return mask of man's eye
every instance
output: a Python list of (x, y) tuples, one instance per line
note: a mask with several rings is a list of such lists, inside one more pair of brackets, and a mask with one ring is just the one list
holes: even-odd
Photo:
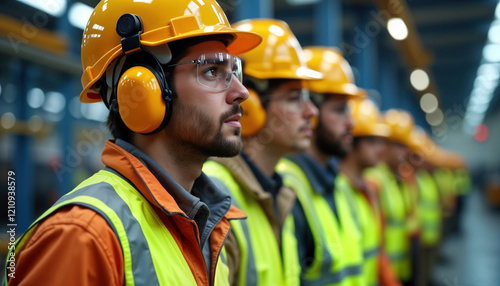
[(204, 72), (203, 75), (207, 76), (205, 77), (217, 78), (218, 74), (218, 68), (214, 66), (214, 67), (207, 68)]

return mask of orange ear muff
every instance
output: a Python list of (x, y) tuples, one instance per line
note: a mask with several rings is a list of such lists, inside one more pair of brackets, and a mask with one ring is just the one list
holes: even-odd
[(310, 121), (312, 126), (312, 129), (315, 130), (317, 128), (319, 120), (319, 113), (318, 115), (311, 117)]
[(263, 127), (265, 123), (266, 119), (266, 112), (263, 107), (260, 99), (257, 93), (253, 90), (249, 88), (249, 96), (247, 100), (243, 101), (241, 105), (244, 111), (241, 120), (240, 118), (241, 128), (241, 132), (242, 136), (252, 136), (258, 133)]
[(117, 85), (117, 101), (121, 118), (127, 127), (134, 132), (139, 133), (146, 134), (154, 132), (161, 126), (169, 112), (167, 112), (168, 107), (164, 99), (163, 92), (155, 72), (148, 68), (143, 66), (134, 66), (123, 73)]

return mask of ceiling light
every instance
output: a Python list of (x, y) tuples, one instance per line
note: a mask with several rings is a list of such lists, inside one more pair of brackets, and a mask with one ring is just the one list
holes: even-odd
[(59, 17), (60, 16), (65, 12), (67, 3), (67, 0), (46, 0), (42, 1), (38, 0), (18, 0), (18, 1), (28, 5), (49, 14), (55, 17)]
[(492, 43), (485, 45), (483, 49), (483, 56), (485, 61), (490, 62), (500, 62), (500, 44), (490, 44)]
[(421, 69), (417, 69), (412, 72), (410, 76), (410, 80), (412, 85), (415, 89), (420, 91), (424, 90), (428, 87), (430, 82), (429, 77), (426, 72)]
[(389, 33), (394, 39), (399, 40), (403, 40), (407, 38), (408, 34), (408, 30), (406, 25), (402, 19), (400, 18), (392, 18), (388, 20), (387, 24), (387, 28), (389, 32)]
[(80, 29), (84, 30), (91, 15), (93, 11), (93, 8), (89, 6), (79, 2), (76, 2), (70, 7), (68, 15), (70, 24)]
[(430, 93), (427, 93), (423, 95), (420, 100), (420, 105), (423, 111), (427, 113), (431, 113), (435, 111), (438, 107), (438, 101), (435, 95)]

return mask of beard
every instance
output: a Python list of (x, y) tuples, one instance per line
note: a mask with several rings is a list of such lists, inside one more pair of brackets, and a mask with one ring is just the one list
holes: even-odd
[(319, 121), (316, 131), (315, 142), (319, 150), (324, 153), (330, 155), (338, 157), (341, 159), (345, 158), (350, 150), (350, 146), (343, 146), (341, 141), (342, 136), (336, 136), (331, 132), (323, 125), (321, 121)]
[(200, 107), (195, 107), (191, 108), (179, 103), (176, 107), (176, 115), (172, 123), (173, 125), (172, 130), (176, 137), (180, 148), (187, 149), (194, 153), (198, 153), (204, 156), (231, 157), (238, 155), (242, 149), (242, 143), (240, 135), (241, 129), (235, 128), (233, 135), (238, 135), (238, 140), (231, 140), (223, 134), (222, 129), (225, 120), (234, 115), (242, 112), (241, 105), (235, 105), (228, 111), (221, 115), (219, 120), (215, 120)]

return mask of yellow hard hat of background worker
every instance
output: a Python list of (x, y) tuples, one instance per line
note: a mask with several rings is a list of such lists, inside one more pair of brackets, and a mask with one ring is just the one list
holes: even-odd
[(424, 129), (418, 126), (414, 126), (411, 132), (410, 137), (410, 144), (409, 146), (412, 152), (414, 152), (423, 157), (427, 161), (431, 162), (436, 155), (438, 151), (438, 147)]
[[(256, 48), (239, 56), (244, 60), (244, 75), (264, 80), (271, 79), (285, 79), (309, 81), (323, 79), (323, 74), (308, 68), (305, 61), (303, 51), (295, 36), (286, 23), (280, 20), (270, 19), (251, 19), (242, 21), (233, 24), (233, 27), (239, 30), (257, 33), (263, 37), (263, 42)], [(264, 127), (266, 120), (266, 113), (261, 103), (258, 91), (249, 88), (249, 98), (241, 104), (244, 111), (243, 115), (240, 121), (242, 127), (240, 132), (244, 136), (251, 136), (255, 135)]]
[(112, 61), (123, 54), (121, 42), (122, 38), (115, 29), (118, 20), (123, 14), (132, 13), (142, 21), (142, 32), (140, 36), (140, 46), (145, 47), (157, 46), (178, 40), (200, 36), (224, 34), (234, 35), (234, 39), (228, 46), (229, 53), (237, 55), (253, 48), (261, 42), (261, 37), (256, 34), (238, 30), (231, 28), (224, 12), (215, 0), (208, 0), (197, 2), (189, 0), (164, 1), (107, 0), (99, 2), (89, 20), (83, 35), (81, 50), (82, 67), (84, 72), (81, 79), (83, 87), (80, 97), (81, 102), (88, 103), (101, 101), (99, 91), (94, 84), (101, 78)]
[(390, 127), (390, 134), (388, 138), (389, 139), (396, 142), (401, 143), (409, 147), (412, 146), (411, 138), (410, 138), (414, 125), (414, 120), (412, 116), (406, 111), (398, 109), (391, 109), (387, 111), (383, 114), (384, 123)]
[(287, 24), (283, 21), (274, 19), (250, 19), (234, 23), (233, 27), (241, 31), (252, 32), (256, 33), (262, 36), (263, 42), (256, 48), (239, 56), (244, 60), (244, 74), (260, 79), (271, 79), (275, 78), (288, 79), (311, 80), (323, 78), (323, 74), (307, 67), (302, 48)]
[(388, 137), (391, 131), (389, 127), (382, 122), (382, 118), (380, 114), (379, 110), (375, 104), (371, 100), (367, 99), (353, 99), (348, 101), (348, 105), (354, 122), (354, 125), (351, 131), (353, 136), (369, 136)]
[(356, 86), (354, 80), (352, 69), (348, 62), (347, 62), (338, 49), (331, 47), (311, 46), (313, 47), (305, 47), (304, 51), (306, 58), (308, 67), (321, 72), (325, 75), (324, 79), (317, 81), (304, 83), (306, 88), (313, 92), (321, 94), (338, 94), (347, 95), (353, 98), (366, 96), (366, 91)]

